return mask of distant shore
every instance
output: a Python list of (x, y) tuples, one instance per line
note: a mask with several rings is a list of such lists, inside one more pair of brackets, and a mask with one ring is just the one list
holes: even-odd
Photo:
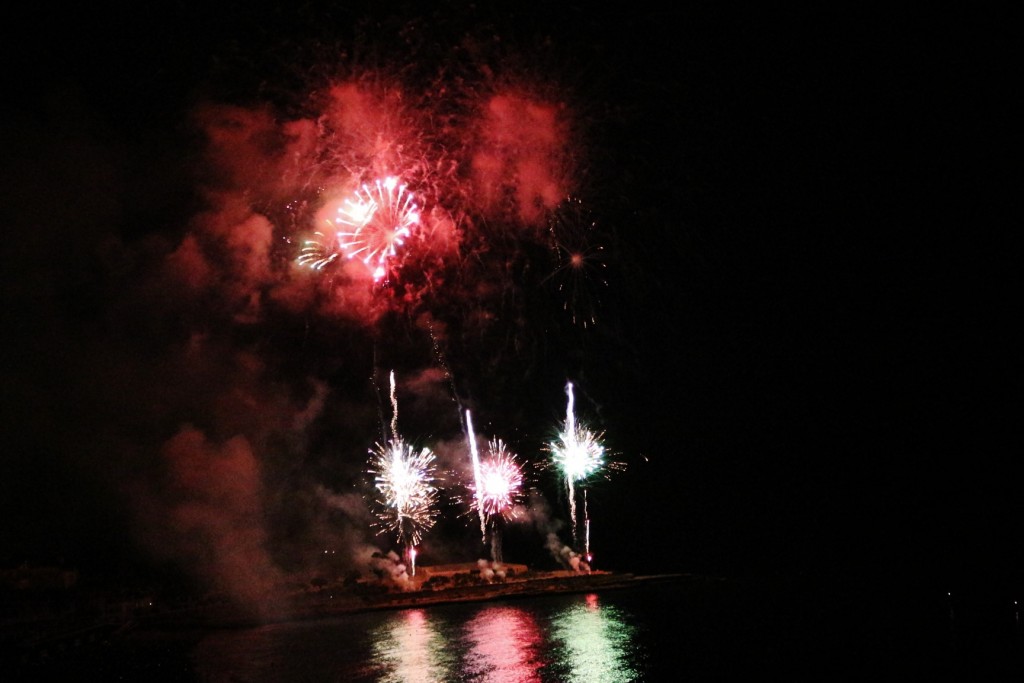
[(339, 586), (312, 594), (290, 597), (277, 603), (265, 603), (260, 611), (246, 610), (234, 605), (221, 604), (150, 614), (141, 618), (137, 626), (147, 629), (207, 628), (229, 628), (277, 622), (308, 620), (375, 610), (390, 610), (455, 603), (500, 600), (547, 595), (612, 590), (655, 583), (700, 579), (690, 574), (666, 574), (639, 576), (629, 573), (594, 571), (587, 573), (567, 571), (532, 572), (525, 577), (432, 589), (403, 590), (397, 587), (384, 585)]

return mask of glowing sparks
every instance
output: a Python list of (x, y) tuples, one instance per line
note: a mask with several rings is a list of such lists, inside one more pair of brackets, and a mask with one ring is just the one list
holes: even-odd
[(588, 517), (585, 521), (585, 535), (584, 550), (585, 558), (588, 563), (592, 562), (593, 557), (590, 551), (590, 521)]
[(390, 398), (392, 409), (392, 418), (390, 426), (392, 438), (397, 438), (398, 434), (397, 425), (398, 409), (395, 374), (393, 370), (390, 373), (389, 383), (390, 387)]
[(486, 541), (486, 515), (483, 507), (480, 502), (481, 482), (481, 470), (479, 457), (473, 425), (470, 411), (466, 410), (467, 432), (467, 437), (469, 442), (474, 478), (474, 502), (479, 516), (482, 540)]
[(578, 424), (574, 411), (574, 396), (572, 383), (568, 382), (565, 387), (568, 399), (565, 425), (557, 440), (549, 445), (553, 463), (563, 474), (567, 489), (574, 538), (577, 524), (576, 518), (575, 483), (586, 480), (603, 466), (605, 449), (601, 441), (602, 435), (593, 432)]
[(313, 238), (305, 241), (297, 260), (299, 264), (320, 270), (341, 257), (360, 260), (369, 268), (375, 282), (384, 279), (391, 268), (400, 248), (420, 224), (420, 210), (414, 194), (397, 177), (390, 176), (365, 185), (344, 200), (338, 208), (335, 219), (326, 220), (331, 230), (324, 232), (315, 232)]
[(386, 445), (378, 444), (376, 451), (372, 451), (370, 473), (374, 475), (375, 486), (378, 496), (376, 500), (379, 507), (378, 517), (385, 528), (397, 534), (400, 540), (410, 547), (417, 544), (424, 533), (432, 527), (436, 516), (437, 488), (435, 484), (435, 456), (430, 449), (424, 448), (418, 452), (400, 439), (394, 439)]
[(556, 266), (553, 271), (545, 280), (550, 281), (562, 300), (562, 307), (569, 315), (573, 323), (585, 328), (596, 323), (601, 291), (608, 286), (605, 274), (607, 266), (604, 247), (598, 242), (599, 232), (596, 221), (580, 200), (571, 197), (564, 201), (549, 216), (548, 225)]
[(554, 461), (570, 483), (584, 480), (599, 470), (603, 464), (604, 448), (600, 440), (601, 436), (582, 427), (578, 427), (571, 431), (567, 431), (560, 434), (559, 441), (551, 445)]
[(603, 467), (605, 450), (601, 441), (602, 435), (579, 425), (574, 414), (574, 401), (573, 386), (570, 381), (566, 386), (566, 392), (568, 396), (567, 413), (564, 429), (558, 434), (558, 440), (549, 446), (554, 463), (563, 473), (571, 489), (572, 484), (586, 479)]
[(514, 518), (523, 497), (523, 474), (514, 454), (509, 451), (501, 440), (495, 439), (488, 443), (488, 457), (479, 465), (479, 474), (474, 491), (474, 503), (485, 524), (484, 528), (489, 530), (492, 561), (502, 563), (502, 527), (505, 522)]
[(522, 498), (523, 474), (514, 454), (508, 450), (502, 440), (493, 440), (489, 443), (488, 458), (480, 464), (480, 474), (475, 500), (479, 510), (489, 517), (498, 516), (507, 518), (514, 514), (515, 506)]

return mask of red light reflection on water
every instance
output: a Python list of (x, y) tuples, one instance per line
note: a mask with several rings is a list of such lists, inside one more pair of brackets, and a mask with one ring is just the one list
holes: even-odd
[(387, 631), (375, 639), (375, 657), (388, 668), (381, 680), (398, 683), (432, 683), (436, 681), (450, 680), (453, 673), (450, 666), (450, 659), (447, 655), (445, 638), (438, 630), (424, 610), (412, 609), (402, 613), (402, 618), (391, 623)]
[(465, 632), (471, 648), (465, 665), (467, 673), (471, 676), (482, 676), (482, 680), (498, 683), (524, 683), (541, 680), (539, 671), (543, 664), (540, 652), (545, 640), (533, 615), (520, 608), (508, 606), (496, 606), (484, 609), (466, 624)]

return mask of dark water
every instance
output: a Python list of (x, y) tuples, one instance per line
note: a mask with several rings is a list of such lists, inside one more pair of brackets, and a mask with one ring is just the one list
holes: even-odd
[(40, 665), (25, 674), (38, 680), (243, 681), (459, 682), (580, 681), (606, 683), (621, 681), (755, 680), (784, 677), (793, 680), (905, 680), (1024, 681), (1021, 627), (1012, 600), (953, 600), (944, 594), (805, 583), (703, 581), (657, 585), (593, 593), (358, 614), (323, 620), (201, 633), (138, 633), (101, 651)]

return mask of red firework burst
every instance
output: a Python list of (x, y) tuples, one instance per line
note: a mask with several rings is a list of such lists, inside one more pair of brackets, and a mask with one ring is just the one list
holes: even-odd
[(484, 515), (507, 517), (512, 515), (516, 504), (521, 501), (523, 480), (523, 474), (514, 454), (509, 451), (501, 440), (494, 440), (489, 443), (489, 457), (480, 463), (479, 489), (475, 498)]
[(415, 196), (396, 176), (389, 176), (364, 185), (350, 196), (345, 198), (338, 207), (335, 218), (326, 220), (333, 230), (326, 232), (315, 232), (314, 237), (304, 242), (298, 262), (316, 269), (322, 269), (341, 257), (360, 260), (368, 267), (375, 282), (384, 279), (393, 267), (400, 248), (421, 224), (421, 212)]

